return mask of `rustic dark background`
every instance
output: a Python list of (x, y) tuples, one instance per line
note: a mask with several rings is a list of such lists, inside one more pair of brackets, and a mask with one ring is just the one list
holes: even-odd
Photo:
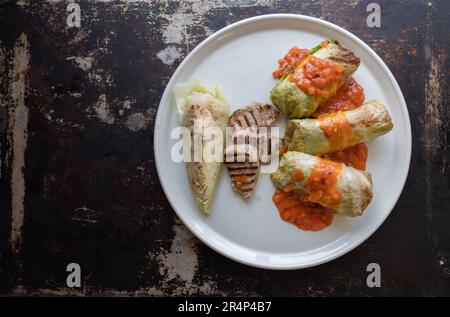
[[(80, 28), (68, 28), (66, 24), (68, 1), (0, 0), (0, 295), (310, 295), (450, 295), (450, 225), (448, 69), (450, 1), (360, 1), (356, 0), (340, 1), (221, 0), (211, 1), (80, 1), (82, 19)], [(410, 171), (403, 194), (389, 218), (373, 236), (352, 252), (330, 263), (306, 270), (274, 271), (251, 268), (229, 260), (202, 244), (179, 222), (162, 191), (155, 168), (153, 149), (153, 126), (158, 103), (167, 82), (181, 60), (200, 42), (211, 33), (229, 24), (252, 16), (277, 12), (305, 14), (327, 20), (345, 28), (365, 41), (383, 58), (400, 84), (410, 112), (413, 136), (413, 151)], [(66, 288), (66, 264), (77, 261), (82, 267), (83, 288), (75, 290)], [(380, 263), (382, 270), (382, 288), (371, 289), (366, 286), (366, 265), (371, 262)], [(366, 24), (368, 2), (380, 2), (382, 11), (381, 28), (369, 28)]]

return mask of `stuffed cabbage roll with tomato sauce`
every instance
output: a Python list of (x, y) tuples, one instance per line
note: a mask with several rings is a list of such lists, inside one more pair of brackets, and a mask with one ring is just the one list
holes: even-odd
[[(184, 149), (184, 151), (188, 150), (192, 151), (194, 147), (194, 129), (199, 129), (202, 133), (200, 140), (202, 149), (209, 148), (214, 148), (218, 141), (223, 153), (223, 130), (227, 122), (229, 114), (229, 106), (225, 99), (223, 92), (219, 86), (207, 87), (203, 86), (198, 80), (190, 83), (175, 85), (175, 95), (178, 119), (181, 124), (190, 130), (191, 136), (191, 149)], [(191, 161), (186, 162), (187, 172), (191, 189), (194, 197), (200, 210), (206, 214), (210, 213), (211, 206), (222, 164), (220, 160), (207, 160), (202, 156), (200, 160), (195, 160), (195, 154), (191, 157)], [(206, 137), (206, 129), (216, 129), (221, 132), (220, 136), (212, 137)], [(220, 157), (224, 154), (220, 153)]]
[(308, 51), (297, 48), (291, 49), (282, 60), (279, 61), (279, 67), (273, 74), (275, 77), (280, 79), (271, 91), (270, 97), (274, 105), (285, 115), (289, 118), (301, 118), (309, 116), (317, 109), (319, 105), (332, 98), (345, 83), (348, 78), (356, 71), (360, 63), (360, 59), (354, 55), (354, 53), (340, 45), (338, 41), (327, 40), (308, 52)]
[(289, 120), (285, 133), (285, 137), (290, 151), (298, 151), (310, 154), (320, 155), (342, 150), (361, 143), (366, 142), (390, 131), (393, 127), (392, 121), (389, 113), (385, 106), (380, 102), (376, 100), (369, 100), (364, 105), (353, 110), (345, 111), (340, 111), (319, 116), (317, 119), (297, 119)]
[[(351, 76), (344, 85), (344, 86), (340, 88), (335, 97), (320, 105), (312, 115), (313, 118), (317, 118), (334, 112), (352, 110), (357, 108), (363, 105), (365, 98), (364, 88)], [(345, 149), (321, 155), (321, 157), (327, 159), (346, 164), (346, 165), (351, 166), (360, 170), (365, 170), (368, 156), (368, 148), (365, 143), (360, 143)]]
[[(335, 112), (355, 109), (363, 105), (365, 98), (364, 90), (352, 76), (346, 82), (343, 87), (340, 88), (335, 96), (318, 107), (311, 117), (316, 118)], [(364, 143), (360, 143), (345, 149), (320, 155), (323, 158), (346, 164), (347, 165), (361, 170), (365, 170), (368, 156), (368, 148)], [(284, 153), (288, 151), (289, 145), (285, 138), (282, 138), (280, 152)]]
[(339, 215), (343, 215), (353, 217), (361, 215), (371, 201), (372, 197), (372, 181), (369, 173), (329, 160), (299, 152), (289, 151), (284, 154), (281, 160), (278, 170), (270, 175), (274, 185), (285, 192), (297, 194), (304, 201), (308, 203), (316, 203), (326, 208), (333, 210)]

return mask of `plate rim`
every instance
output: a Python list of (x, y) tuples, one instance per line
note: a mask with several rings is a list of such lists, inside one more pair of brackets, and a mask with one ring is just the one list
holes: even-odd
[[(410, 166), (412, 150), (412, 135), (410, 118), (408, 109), (403, 94), (397, 81), (388, 67), (377, 53), (361, 39), (349, 31), (333, 23), (317, 18), (309, 16), (297, 14), (274, 13), (255, 16), (238, 21), (224, 27), (210, 35), (197, 45), (183, 60), (177, 67), (166, 86), (158, 106), (153, 133), (153, 149), (156, 168), (160, 183), (166, 197), (175, 213), (181, 221), (189, 230), (197, 238), (209, 247), (224, 256), (235, 261), (252, 267), (275, 270), (291, 270), (302, 269), (317, 266), (334, 260), (348, 253), (360, 245), (364, 242), (377, 231), (391, 213), (398, 201), (402, 193), (408, 177)], [(403, 118), (405, 122), (406, 134), (405, 136), (407, 161), (403, 179), (394, 200), (393, 205), (388, 208), (389, 209), (379, 223), (365, 233), (359, 240), (340, 249), (332, 254), (316, 260), (312, 260), (307, 263), (297, 263), (291, 264), (281, 263), (262, 263), (241, 258), (234, 253), (222, 249), (216, 245), (193, 226), (174, 206), (173, 200), (168, 194), (167, 185), (161, 176), (159, 156), (161, 152), (157, 150), (159, 143), (159, 133), (162, 117), (160, 110), (162, 105), (166, 103), (175, 81), (181, 71), (200, 50), (210, 42), (235, 28), (241, 27), (246, 24), (261, 20), (275, 19), (285, 19), (300, 20), (320, 24), (342, 33), (368, 52), (372, 56), (388, 77), (392, 84), (396, 94), (399, 98)]]

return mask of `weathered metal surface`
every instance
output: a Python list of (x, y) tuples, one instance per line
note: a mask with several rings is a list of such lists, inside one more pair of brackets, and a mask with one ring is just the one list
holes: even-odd
[[(74, 1), (81, 4), (81, 28), (68, 28), (66, 24), (68, 1), (0, 1), (0, 293), (8, 295), (32, 294), (119, 295), (351, 295), (450, 295), (449, 141), (448, 67), (450, 1), (380, 1), (382, 12), (381, 28), (368, 28), (366, 22), (368, 1), (266, 1), (262, 0), (170, 1)], [(252, 16), (277, 12), (306, 14), (336, 23), (362, 38), (385, 60), (401, 86), (409, 109), (413, 132), (413, 152), (410, 172), (404, 191), (392, 214), (374, 235), (354, 251), (331, 263), (305, 270), (278, 272), (251, 268), (231, 261), (200, 243), (177, 219), (162, 191), (156, 173), (153, 154), (153, 127), (156, 110), (165, 85), (182, 58), (208, 35), (228, 24)], [(83, 288), (74, 290), (66, 287), (66, 265), (71, 262), (80, 263), (83, 274)], [(380, 263), (382, 270), (382, 288), (366, 287), (366, 266), (371, 262)]]

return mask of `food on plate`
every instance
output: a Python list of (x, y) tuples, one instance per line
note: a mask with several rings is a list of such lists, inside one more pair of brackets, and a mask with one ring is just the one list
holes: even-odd
[(228, 169), (229, 174), (231, 178), (231, 182), (233, 190), (241, 196), (242, 198), (247, 199), (251, 197), (257, 181), (260, 167), (258, 158), (252, 160), (252, 157), (257, 157), (257, 151), (253, 148), (249, 148), (237, 146), (226, 148), (225, 155), (230, 155), (236, 158), (238, 152), (245, 157), (242, 162), (225, 163)]
[(229, 107), (222, 89), (219, 85), (216, 85), (209, 87), (204, 86), (200, 81), (196, 80), (189, 83), (180, 83), (175, 85), (174, 92), (178, 119), (180, 123), (183, 123), (187, 111), (192, 104), (196, 103), (206, 108), (210, 109), (212, 115), (214, 115), (214, 119), (219, 121), (222, 123), (228, 119), (229, 111)]
[(279, 111), (269, 104), (258, 103), (254, 102), (237, 110), (233, 112), (228, 121), (228, 126), (239, 129), (243, 128), (243, 129), (247, 128), (256, 129), (256, 130), (261, 127), (270, 127), (277, 119), (279, 115)]
[(357, 108), (363, 105), (365, 98), (364, 89), (356, 81), (353, 77), (349, 77), (343, 87), (340, 88), (335, 96), (329, 100), (320, 105), (311, 116), (312, 117), (316, 118), (322, 115), (327, 114), (332, 112), (352, 110)]
[[(222, 132), (225, 126), (229, 115), (229, 107), (219, 86), (208, 87), (204, 86), (198, 81), (184, 84), (177, 84), (175, 87), (175, 95), (178, 119), (182, 125), (190, 130), (191, 134), (191, 144), (199, 141), (203, 149), (208, 148), (223, 147), (223, 133), (207, 137), (205, 132), (209, 127), (213, 132), (215, 128)], [(195, 160), (195, 153), (194, 158), (186, 163), (190, 186), (196, 201), (201, 211), (209, 215), (217, 182), (221, 168), (221, 164), (220, 160), (205, 160), (202, 154), (199, 160)], [(194, 129), (200, 129), (202, 138), (194, 139)]]
[[(333, 40), (326, 40), (310, 50), (293, 46), (279, 62), (279, 66), (272, 74), (278, 80), (270, 95), (273, 105), (261, 103), (251, 103), (235, 111), (229, 117), (229, 107), (220, 86), (206, 87), (198, 81), (174, 86), (177, 114), (180, 123), (189, 129), (191, 136), (190, 143), (200, 142), (202, 148), (219, 149), (229, 173), (233, 190), (246, 200), (252, 196), (258, 179), (261, 165), (267, 162), (262, 151), (264, 143), (261, 134), (262, 129), (271, 127), (282, 113), (289, 118), (284, 137), (280, 140), (276, 139), (282, 157), (277, 170), (271, 174), (271, 179), (276, 188), (272, 198), (282, 219), (304, 230), (315, 231), (321, 230), (332, 224), (334, 217), (338, 215), (353, 217), (362, 215), (372, 199), (372, 176), (365, 171), (368, 152), (365, 142), (388, 132), (393, 128), (391, 117), (385, 106), (379, 100), (370, 100), (364, 103), (364, 90), (352, 76), (360, 64), (360, 59), (352, 52)], [(206, 160), (202, 151), (201, 160), (186, 161), (188, 177), (193, 194), (200, 210), (209, 214), (221, 167), (220, 160)], [(205, 133), (208, 128), (218, 129), (220, 137), (214, 137)], [(275, 146), (267, 134), (264, 140), (267, 144), (269, 153)], [(224, 139), (223, 128), (227, 126), (227, 146), (223, 152)], [(196, 142), (195, 132), (200, 128), (203, 134)]]
[(273, 73), (273, 77), (279, 79), (291, 72), (309, 55), (311, 54), (310, 50), (301, 48), (294, 46), (289, 50), (283, 58), (278, 60), (279, 65), (277, 69)]
[(389, 132), (393, 127), (392, 121), (388, 111), (382, 103), (376, 100), (369, 100), (364, 105), (353, 110), (344, 111), (340, 111), (323, 115), (316, 119), (297, 119), (289, 120), (285, 134), (285, 138), (289, 145), (289, 151), (298, 151), (310, 154), (323, 154), (343, 150), (357, 144), (362, 143)]
[[(278, 210), (282, 220), (294, 224), (300, 229), (310, 231), (317, 231), (322, 230), (332, 224), (335, 214), (333, 210), (322, 206), (317, 203), (306, 202), (302, 196), (291, 191), (289, 192), (277, 188), (272, 199)], [(348, 110), (352, 110), (363, 105), (364, 101), (364, 90), (351, 76), (338, 91), (336, 95), (325, 103), (321, 104), (311, 116), (316, 118), (334, 112)], [(344, 164), (365, 171), (368, 154), (368, 149), (364, 142), (351, 147), (338, 151), (321, 155), (322, 158)], [(281, 144), (280, 153), (284, 153), (288, 151), (288, 144), (283, 137)]]
[(282, 219), (295, 225), (302, 230), (315, 231), (321, 230), (332, 224), (335, 212), (331, 209), (326, 208), (316, 203), (309, 203), (304, 201), (301, 196), (293, 192), (287, 192), (281, 189), (276, 189), (272, 199), (279, 211), (281, 219)]
[[(340, 88), (335, 96), (326, 102), (320, 105), (311, 116), (316, 118), (327, 114), (339, 111), (352, 110), (362, 106), (364, 102), (364, 90), (356, 81), (353, 77), (350, 77), (344, 86)], [(368, 148), (363, 142), (345, 149), (321, 155), (322, 158), (328, 159), (348, 165), (361, 170), (365, 170), (368, 156)], [(281, 138), (280, 153), (281, 155), (289, 150), (289, 145), (285, 138)]]
[(285, 115), (289, 118), (301, 118), (312, 115), (319, 105), (325, 102), (334, 96), (339, 88), (343, 86), (348, 78), (356, 71), (360, 64), (360, 60), (354, 53), (340, 45), (338, 41), (326, 40), (307, 54), (304, 50), (296, 48), (291, 49), (283, 59), (279, 61), (279, 68), (274, 72), (274, 76), (277, 78), (281, 75), (280, 79), (272, 90), (270, 98), (275, 106)]
[[(356, 81), (353, 77), (350, 77), (344, 85), (344, 86), (340, 88), (335, 96), (326, 102), (320, 105), (311, 116), (316, 118), (333, 112), (351, 110), (355, 109), (363, 105), (365, 97), (364, 90)], [(368, 156), (368, 147), (363, 143), (361, 143), (342, 150), (321, 155), (321, 157), (327, 159), (346, 164), (347, 165), (361, 170), (365, 170)]]
[[(224, 156), (224, 161), (231, 178), (233, 190), (239, 194), (244, 199), (250, 198), (256, 185), (258, 177), (260, 164), (260, 160), (258, 148), (258, 132), (261, 127), (270, 127), (275, 122), (279, 115), (279, 111), (269, 104), (256, 103), (252, 103), (233, 112), (228, 121), (228, 127), (233, 128), (231, 137), (233, 142), (232, 145), (226, 148)], [(255, 142), (250, 142), (250, 138), (254, 138)], [(241, 133), (241, 139), (237, 138)]]
[(278, 170), (270, 175), (274, 186), (287, 192), (292, 192), (298, 195), (306, 202), (319, 204), (324, 207), (334, 210), (339, 215), (343, 215), (352, 217), (361, 215), (372, 199), (372, 182), (370, 174), (331, 160), (326, 160), (319, 157), (299, 152), (289, 151), (284, 154), (281, 160)]
[(345, 164), (345, 165), (353, 167), (360, 170), (366, 170), (366, 163), (368, 156), (368, 148), (365, 143), (361, 143), (351, 147), (338, 151), (321, 155), (322, 158)]

